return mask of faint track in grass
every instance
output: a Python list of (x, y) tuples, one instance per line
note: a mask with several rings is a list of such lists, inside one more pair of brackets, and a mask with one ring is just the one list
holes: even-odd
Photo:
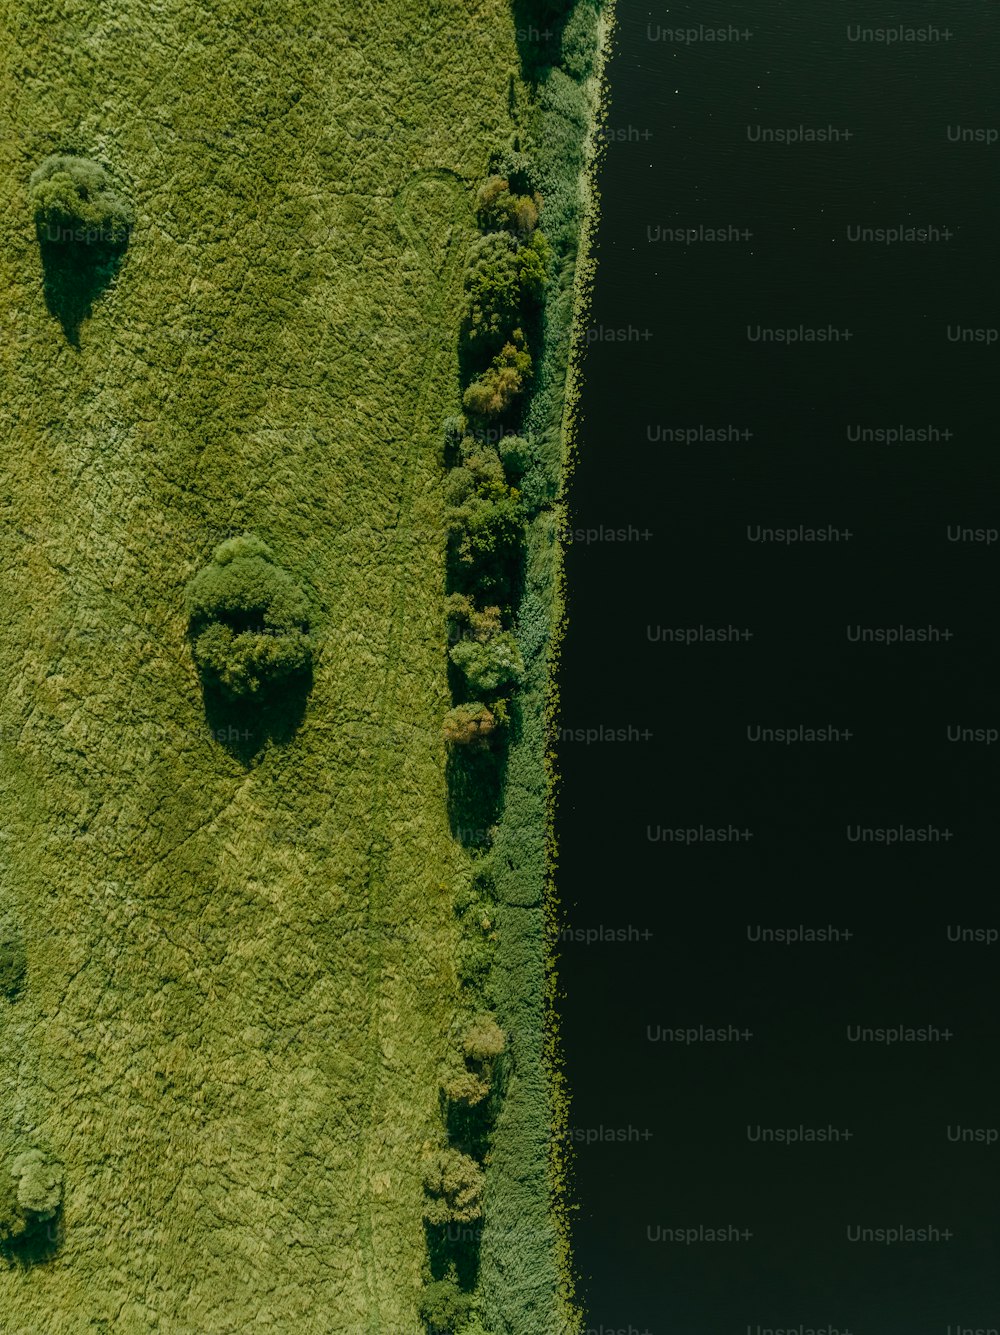
[[(430, 417), (434, 401), (447, 402), (449, 386), (437, 384), (450, 350), (446, 329), (456, 331), (463, 252), (473, 230), (467, 183), (458, 174), (443, 168), (417, 171), (398, 192), (392, 207), (400, 234), (435, 278), (425, 326), (438, 334), (429, 338), (412, 412), (409, 439), (405, 444), (396, 514), (385, 559), (394, 565), (384, 674), (376, 710), (376, 734), (382, 739), (373, 766), (367, 868), (365, 880), (365, 922), (370, 943), (367, 972), (367, 1060), (365, 1104), (369, 1132), (373, 1132), (382, 1038), (378, 992), (382, 961), (375, 944), (378, 914), (389, 866), (389, 836), (386, 797), (397, 763), (395, 749), (388, 745), (387, 732), (392, 725), (398, 670), (406, 623), (408, 566), (405, 549), (420, 450), (435, 448), (436, 421)], [(364, 1204), (359, 1231), (368, 1308), (366, 1316), (368, 1335), (385, 1335), (379, 1316), (377, 1272), (380, 1267), (374, 1240), (374, 1134), (368, 1134), (361, 1148), (361, 1173)], [(443, 249), (428, 242), (428, 223), (449, 227)], [(451, 209), (435, 208), (432, 194), (449, 193)], [(431, 200), (421, 218), (420, 205), (431, 187)], [(447, 312), (455, 312), (456, 319), (445, 322)]]

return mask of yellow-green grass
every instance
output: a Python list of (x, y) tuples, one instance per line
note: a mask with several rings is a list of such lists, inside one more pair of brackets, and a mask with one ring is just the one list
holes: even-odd
[[(505, 0), (420, 6), (392, 3), (256, 6), (9, 4), (2, 18), (0, 282), (4, 305), (0, 559), (0, 914), (23, 932), (29, 969), (20, 999), (0, 1002), (0, 1157), (39, 1143), (65, 1164), (62, 1238), (43, 1264), (0, 1266), (0, 1324), (6, 1332), (415, 1332), (424, 1262), (420, 1150), (442, 1134), (437, 1082), (458, 997), (452, 893), (466, 857), (449, 836), (440, 722), (447, 705), (439, 422), (457, 403), (458, 258), (472, 228), (464, 184), (482, 176), (490, 147), (510, 136), (510, 99), (523, 97), (512, 19)], [(210, 734), (186, 636), (182, 587), (224, 535), (257, 532), (315, 600), (316, 678), (298, 734), (247, 763)], [(137, 226), (115, 283), (97, 299), (74, 348), (46, 307), (26, 191), (29, 170), (70, 136), (108, 168), (136, 208)]]

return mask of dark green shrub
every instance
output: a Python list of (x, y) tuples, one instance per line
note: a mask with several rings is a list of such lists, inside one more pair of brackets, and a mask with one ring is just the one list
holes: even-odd
[(490, 176), (505, 179), (514, 193), (532, 195), (536, 192), (537, 182), (534, 164), (528, 155), (513, 148), (501, 148), (494, 150), (490, 157), (488, 169)]
[(14, 1000), (22, 988), (26, 969), (25, 952), (21, 946), (7, 942), (0, 944), (0, 995), (10, 1000)]
[(126, 245), (133, 222), (131, 209), (112, 187), (106, 172), (100, 165), (86, 158), (59, 153), (45, 159), (30, 177), (30, 198), (39, 237), (43, 241), (60, 246), (121, 248)]
[(459, 1289), (454, 1279), (448, 1278), (429, 1283), (425, 1288), (420, 1303), (420, 1315), (433, 1335), (457, 1335), (467, 1324), (471, 1315), (472, 1301), (470, 1296)]
[(532, 364), (522, 330), (515, 329), (507, 342), (493, 360), (487, 370), (470, 384), (463, 397), (463, 406), (471, 416), (488, 421), (502, 417), (526, 389), (532, 373)]
[(463, 336), (471, 348), (495, 351), (501, 348), (513, 328), (519, 324), (522, 298), (522, 277), (518, 243), (506, 231), (479, 237), (471, 246), (465, 275), (466, 315)]
[(492, 447), (476, 444), (475, 450), (464, 458), (462, 464), (450, 471), (445, 482), (446, 519), (449, 535), (449, 553), (453, 572), (463, 583), (476, 585), (484, 595), (494, 597), (508, 592), (523, 540), (524, 520), (519, 494), (507, 483), (498, 454)]
[(511, 632), (502, 631), (483, 639), (462, 639), (451, 649), (450, 658), (463, 674), (469, 689), (477, 695), (491, 695), (518, 684), (523, 674), (523, 663), (515, 637)]
[(506, 476), (515, 482), (520, 479), (533, 459), (534, 452), (531, 443), (522, 437), (514, 434), (501, 436), (497, 446)]
[(517, 340), (516, 330), (537, 307), (543, 297), (551, 255), (547, 241), (541, 231), (534, 231), (526, 244), (520, 244), (510, 232), (502, 230), (491, 232), (475, 241), (470, 249), (465, 276), (466, 309), (463, 336), (469, 348), (478, 354), (496, 353), (508, 342)]
[(424, 1215), (428, 1222), (434, 1225), (445, 1225), (452, 1222), (471, 1222), (481, 1217), (484, 1176), (481, 1167), (469, 1156), (451, 1148), (438, 1151), (426, 1158), (424, 1172), (424, 1186), (426, 1195)]
[(306, 671), (311, 664), (312, 644), (308, 634), (308, 603), (304, 591), (288, 573), (277, 565), (269, 548), (256, 537), (246, 535), (225, 541), (216, 549), (211, 563), (196, 574), (187, 587), (186, 599), (190, 620), (194, 659), (205, 681), (233, 699), (254, 698)]
[(491, 176), (478, 191), (476, 205), (477, 220), (483, 232), (506, 230), (525, 238), (537, 227), (541, 197), (512, 193), (508, 180), (500, 176)]
[(15, 1158), (8, 1171), (0, 1173), (0, 1241), (16, 1241), (36, 1233), (43, 1224), (54, 1218), (60, 1209), (63, 1187), (63, 1174), (61, 1166), (41, 1150), (31, 1148)]
[(445, 717), (443, 728), (445, 744), (450, 747), (469, 747), (477, 749), (486, 746), (497, 725), (495, 713), (481, 703), (467, 703), (456, 706)]

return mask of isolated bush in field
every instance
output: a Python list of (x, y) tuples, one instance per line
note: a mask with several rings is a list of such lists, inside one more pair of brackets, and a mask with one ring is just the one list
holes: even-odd
[(57, 1214), (62, 1201), (63, 1175), (61, 1166), (42, 1150), (32, 1149), (19, 1154), (7, 1171), (0, 1172), (0, 1240), (16, 1240), (32, 1233)]
[(113, 188), (103, 167), (84, 157), (62, 154), (46, 158), (30, 177), (30, 198), (39, 238), (49, 243), (70, 246), (102, 246), (115, 249), (126, 246), (134, 215), (128, 205)]
[(497, 725), (495, 714), (482, 703), (467, 703), (456, 706), (445, 717), (443, 729), (445, 743), (450, 747), (469, 747), (475, 749), (486, 746)]
[(424, 1216), (430, 1224), (443, 1225), (453, 1222), (470, 1222), (480, 1218), (482, 1213), (481, 1201), (484, 1184), (483, 1171), (475, 1160), (457, 1150), (448, 1148), (430, 1155), (425, 1164), (424, 1177), (425, 1199)]
[(523, 674), (523, 663), (515, 637), (511, 632), (502, 631), (483, 640), (465, 639), (458, 642), (450, 652), (450, 659), (462, 672), (470, 690), (477, 694), (493, 694), (518, 684)]
[(252, 698), (306, 670), (311, 662), (312, 645), (308, 633), (308, 604), (304, 591), (288, 573), (278, 566), (270, 549), (256, 537), (246, 535), (225, 541), (216, 549), (211, 563), (196, 574), (186, 589), (195, 661), (205, 681), (235, 699)]
[(491, 1061), (502, 1054), (506, 1046), (505, 1035), (492, 1015), (484, 1014), (475, 1017), (463, 1036), (463, 1049), (466, 1057), (473, 1061), (480, 1062)]
[(489, 1082), (471, 1071), (465, 1070), (451, 1075), (443, 1086), (445, 1094), (449, 1101), (471, 1107), (478, 1105), (488, 1096), (490, 1089)]
[(457, 1335), (466, 1328), (471, 1314), (472, 1301), (470, 1295), (460, 1290), (454, 1279), (449, 1278), (431, 1282), (425, 1288), (420, 1301), (420, 1315), (432, 1335)]
[(532, 373), (532, 361), (526, 347), (523, 332), (517, 328), (484, 373), (470, 384), (463, 397), (463, 404), (467, 412), (474, 417), (490, 420), (503, 416), (526, 388)]
[(26, 960), (23, 948), (15, 944), (7, 942), (0, 944), (0, 995), (13, 1001), (21, 990), (26, 970)]

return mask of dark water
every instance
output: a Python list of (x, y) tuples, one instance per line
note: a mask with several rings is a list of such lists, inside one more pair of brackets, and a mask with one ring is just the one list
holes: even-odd
[[(575, 542), (569, 553), (570, 622), (561, 688), (565, 729), (625, 729), (625, 739), (562, 742), (561, 879), (571, 933), (563, 947), (564, 1023), (578, 1152), (576, 1250), (591, 1331), (687, 1335), (757, 1335), (757, 1327), (870, 1335), (947, 1335), (1000, 1328), (997, 763), (1000, 752), (998, 365), (1000, 218), (1000, 4), (967, 1), (862, 7), (817, 0), (728, 8), (713, 1), (650, 9), (620, 0), (596, 285), (573, 525), (626, 531), (623, 538)], [(751, 942), (759, 927), (850, 931), (834, 941)], [(850, 331), (835, 342), (763, 342), (757, 329)], [(836, 129), (827, 142), (763, 142), (759, 129)], [(840, 740), (764, 741), (757, 729), (838, 729)], [(929, 41), (863, 39), (857, 28), (899, 28), (932, 28)], [(758, 1135), (799, 1128), (838, 1133), (824, 1143), (765, 1142)], [(930, 240), (867, 241), (857, 228), (925, 228)], [(670, 40), (664, 28), (736, 28), (724, 42)], [(662, 1031), (703, 1026), (742, 1036), (679, 1043)], [(854, 1027), (928, 1030), (924, 1040), (877, 1041)], [(736, 830), (727, 842), (670, 839), (664, 829)], [(730, 240), (666, 241), (668, 228), (721, 229)], [(683, 643), (665, 633), (732, 627), (734, 638)], [(890, 1243), (858, 1230), (925, 1229)], [(879, 438), (902, 425), (930, 439)], [(948, 941), (949, 929), (981, 931), (984, 939)], [(799, 542), (767, 540), (766, 529), (795, 531)], [(799, 526), (840, 536), (808, 541)]]

